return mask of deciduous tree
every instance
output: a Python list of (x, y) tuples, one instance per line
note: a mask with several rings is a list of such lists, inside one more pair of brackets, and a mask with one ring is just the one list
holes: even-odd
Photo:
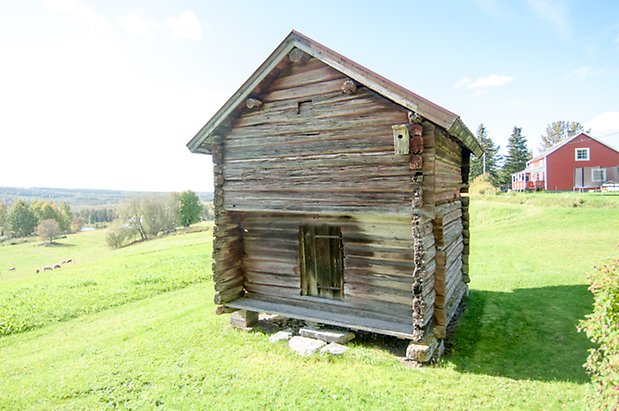
[(567, 137), (572, 136), (580, 132), (590, 132), (590, 129), (585, 131), (584, 127), (581, 123), (572, 121), (573, 122), (563, 121), (553, 121), (547, 125), (546, 132), (545, 134), (541, 136), (542, 141), (541, 144), (541, 151), (544, 151), (556, 144)]
[(4, 203), (0, 203), (0, 237), (4, 236), (5, 230), (6, 232), (7, 218), (7, 209), (5, 204)]
[(71, 229), (71, 224), (73, 220), (73, 214), (69, 204), (63, 201), (58, 208), (58, 211), (60, 219), (58, 222), (62, 231), (65, 232), (69, 232)]
[(73, 217), (71, 224), (71, 231), (74, 232), (79, 232), (84, 226), (84, 221), (83, 217), (77, 215)]
[(59, 207), (55, 202), (49, 201), (38, 200), (33, 202), (30, 206), (31, 209), (39, 221), (43, 221), (49, 219), (53, 219), (57, 221), (62, 231), (66, 232), (70, 231), (70, 226), (72, 219), (72, 213), (69, 204), (65, 202), (62, 202)]
[(162, 232), (170, 231), (175, 229), (178, 221), (177, 206), (176, 200), (174, 194), (168, 197), (158, 196), (148, 196), (141, 198), (140, 205), (142, 220), (142, 226), (147, 237), (151, 238)]
[(44, 240), (48, 240), (49, 244), (52, 244), (54, 239), (59, 236), (62, 232), (61, 228), (58, 222), (54, 219), (48, 219), (41, 221), (38, 225), (36, 229), (37, 234)]
[(178, 197), (178, 204), (179, 216), (181, 225), (187, 227), (190, 225), (200, 221), (202, 216), (203, 208), (199, 198), (196, 193), (190, 190), (188, 190), (181, 193)]
[(147, 196), (143, 197), (136, 197), (128, 199), (122, 204), (119, 210), (119, 225), (131, 227), (139, 236), (142, 241), (153, 237), (162, 232), (175, 229), (178, 221), (177, 204), (175, 196), (166, 197), (160, 196)]
[(32, 234), (33, 233), (38, 222), (36, 217), (28, 205), (22, 200), (18, 199), (13, 202), (7, 214), (7, 222), (10, 231), (14, 237), (24, 237)]
[(146, 240), (147, 236), (143, 226), (143, 218), (141, 208), (141, 201), (139, 197), (134, 197), (128, 199), (123, 202), (121, 206), (119, 211), (121, 223), (133, 228), (138, 234), (141, 240)]

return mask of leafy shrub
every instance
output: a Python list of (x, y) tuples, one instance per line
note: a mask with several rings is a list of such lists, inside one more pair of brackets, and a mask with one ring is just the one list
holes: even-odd
[(596, 398), (597, 406), (602, 409), (619, 409), (619, 258), (612, 258), (605, 264), (595, 270), (589, 277), (590, 285), (589, 289), (594, 295), (593, 313), (586, 316), (586, 320), (581, 321), (579, 325), (579, 331), (584, 331), (587, 335), (598, 347), (590, 350), (590, 354), (584, 366), (592, 378), (596, 391)]
[(488, 195), (496, 195), (497, 191), (496, 187), (493, 184), (492, 179), (490, 175), (486, 173), (487, 174), (482, 174), (475, 178), (470, 184), (469, 191), (471, 194)]
[(112, 224), (108, 229), (105, 236), (107, 245), (113, 248), (119, 248), (123, 247), (133, 241), (137, 236), (137, 231), (132, 227), (126, 225), (120, 224)]

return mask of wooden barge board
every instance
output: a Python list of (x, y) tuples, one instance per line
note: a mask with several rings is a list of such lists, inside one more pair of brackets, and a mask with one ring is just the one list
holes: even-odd
[(353, 313), (354, 311), (341, 308), (337, 312), (327, 311), (306, 307), (299, 303), (296, 305), (282, 304), (273, 299), (271, 300), (255, 297), (242, 297), (226, 304), (227, 307), (257, 312), (279, 315), (290, 318), (298, 319), (336, 326), (393, 336), (404, 339), (412, 339), (412, 325), (406, 325), (399, 322), (393, 322), (380, 319), (369, 318), (368, 313), (364, 311), (361, 315)]

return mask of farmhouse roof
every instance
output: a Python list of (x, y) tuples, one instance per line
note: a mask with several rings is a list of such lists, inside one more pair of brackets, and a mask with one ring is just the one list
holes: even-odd
[(598, 139), (591, 136), (586, 133), (581, 132), (573, 136), (566, 139), (560, 141), (541, 153), (528, 161), (532, 162), (548, 156), (573, 140), (583, 135), (605, 146), (614, 151), (618, 151), (612, 147)]
[(477, 156), (482, 154), (483, 150), (479, 143), (457, 114), (453, 113), (360, 65), (298, 32), (293, 30), (249, 78), (230, 98), (186, 145), (194, 153), (210, 153), (210, 144), (213, 136), (219, 132), (219, 128), (228, 125), (231, 119), (239, 113), (244, 102), (267, 77), (271, 73), (278, 68), (291, 50), (295, 47), (346, 75), (352, 79), (399, 105), (408, 109), (444, 128), (450, 135), (458, 140), (469, 150)]

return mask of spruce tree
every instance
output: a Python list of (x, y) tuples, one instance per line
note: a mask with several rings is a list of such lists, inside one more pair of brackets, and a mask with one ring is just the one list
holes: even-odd
[(485, 153), (480, 157), (472, 156), (470, 168), (469, 181), (484, 173), (484, 160), (485, 162), (485, 172), (489, 174), (494, 184), (498, 184), (500, 179), (500, 162), (502, 157), (499, 153), (500, 146), (495, 145), (492, 139), (488, 135), (487, 131), (484, 125), (480, 123), (476, 136)]
[(527, 146), (527, 142), (526, 137), (522, 135), (522, 128), (515, 126), (511, 135), (509, 138), (507, 146), (507, 152), (502, 170), (501, 182), (504, 184), (511, 184), (511, 174), (525, 169), (527, 161), (531, 159), (530, 151)]

